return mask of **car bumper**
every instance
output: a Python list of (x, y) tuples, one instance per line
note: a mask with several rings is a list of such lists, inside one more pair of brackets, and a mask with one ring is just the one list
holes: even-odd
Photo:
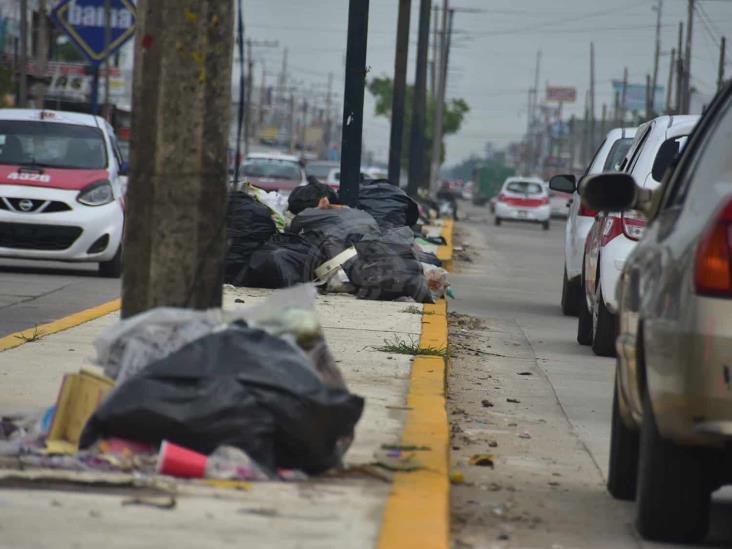
[(71, 210), (48, 213), (26, 213), (0, 209), (0, 225), (2, 232), (0, 236), (0, 257), (10, 258), (86, 262), (108, 261), (113, 258), (122, 240), (124, 217), (121, 201), (117, 200), (109, 204), (93, 207), (82, 205), (76, 201), (77, 191), (29, 187), (1, 186), (0, 196), (27, 198), (37, 200), (50, 200), (65, 203)]
[(618, 305), (616, 293), (616, 287), (624, 266), (626, 260), (638, 242), (629, 239), (623, 235), (619, 235), (603, 247), (600, 253), (600, 282), (603, 298), (608, 309), (613, 313), (617, 313), (618, 309)]
[(495, 215), (501, 219), (530, 222), (544, 222), (549, 220), (551, 212), (549, 205), (532, 208), (526, 208), (510, 206), (499, 202), (495, 206)]

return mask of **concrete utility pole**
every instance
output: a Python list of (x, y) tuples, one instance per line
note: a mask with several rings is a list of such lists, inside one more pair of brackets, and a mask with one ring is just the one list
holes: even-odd
[(589, 133), (590, 131), (589, 143), (590, 155), (594, 150), (596, 135), (595, 85), (595, 57), (594, 42), (591, 42), (590, 47), (590, 87), (589, 108), (590, 120)]
[(36, 86), (37, 104), (37, 108), (43, 108), (47, 89), (46, 79), (48, 70), (48, 56), (49, 52), (48, 35), (48, 31), (47, 0), (39, 0), (38, 5), (39, 17), (39, 21), (37, 39), (37, 62), (38, 70), (41, 80)]
[(27, 69), (28, 67), (28, 5), (27, 0), (20, 0), (20, 33), (19, 61), (20, 65), (19, 74), (19, 89), (18, 106), (22, 108), (27, 107), (28, 103)]
[(400, 178), (404, 120), (404, 110), (406, 91), (406, 76), (408, 60), (410, 18), (411, 8), (411, 0), (399, 0), (399, 8), (397, 28), (397, 39), (394, 72), (391, 129), (389, 153), (388, 178), (391, 183), (398, 186)]
[(438, 85), (433, 128), (431, 161), (430, 174), (430, 187), (433, 192), (438, 190), (438, 185), (440, 177), (439, 173), (441, 162), (444, 112), (446, 95), (448, 59), (449, 52), (448, 39), (451, 29), (454, 12), (449, 9), (449, 0), (444, 0), (442, 23), (442, 29), (440, 43), (440, 61), (438, 73)]
[[(110, 96), (110, 78), (111, 56), (107, 56), (104, 63), (105, 70), (104, 81), (105, 85), (104, 102), (104, 118), (109, 121), (111, 119)], [(111, 40), (111, 0), (105, 0), (104, 8), (105, 20), (105, 30), (104, 34), (105, 46), (105, 50), (108, 50)]]
[(424, 177), (426, 106), (426, 78), (427, 56), (429, 44), (430, 15), (431, 9), (430, 0), (420, 0), (418, 43), (416, 65), (416, 73), (414, 90), (412, 119), (411, 123), (409, 177), (408, 184), (408, 193), (412, 196), (416, 196)]
[(672, 89), (674, 81), (674, 76), (676, 60), (676, 49), (672, 48), (671, 52), (669, 73), (667, 85), (666, 96), (666, 106), (665, 110), (666, 114), (671, 114), (672, 112), (671, 97), (672, 99)]
[(252, 111), (254, 68), (254, 64), (252, 52), (253, 48), (253, 44), (251, 39), (246, 39), (246, 54), (247, 62), (245, 106), (246, 110), (244, 124), (244, 158), (249, 154), (250, 141), (252, 136), (253, 124)]
[(620, 92), (616, 90), (614, 94), (614, 107), (613, 107), (614, 125), (617, 127), (621, 126), (620, 107)]
[(686, 39), (686, 44), (684, 70), (684, 81), (683, 104), (683, 114), (689, 114), (691, 105), (691, 70), (692, 50), (693, 28), (693, 24), (695, 5), (695, 0), (688, 0), (688, 7)]
[(289, 97), (289, 140), (288, 151), (291, 155), (294, 152), (295, 148), (296, 133), (295, 114), (295, 103), (294, 94), (291, 93)]
[(433, 21), (432, 42), (432, 60), (430, 63), (431, 81), (430, 90), (430, 95), (433, 100), (437, 100), (437, 78), (439, 63), (439, 55), (438, 48), (440, 43), (437, 38), (440, 36), (439, 25), (439, 4), (434, 4), (432, 17)]
[(662, 16), (663, 0), (658, 0), (658, 4), (653, 9), (657, 12), (656, 31), (653, 76), (652, 76), (650, 100), (649, 107), (650, 112), (655, 112), (655, 101), (656, 89), (658, 81), (658, 77), (661, 45), (661, 24)]
[(353, 207), (358, 206), (362, 146), (363, 110), (367, 68), (366, 63), (368, 28), (369, 0), (350, 0), (349, 11), (345, 82), (341, 155), (341, 178), (339, 196), (343, 204)]
[(607, 132), (607, 113), (608, 109), (607, 104), (603, 103), (602, 107), (602, 111), (600, 129), (600, 135), (603, 140)]
[(685, 74), (683, 52), (682, 45), (683, 47), (683, 37), (684, 27), (683, 22), (679, 22), (679, 26), (677, 55), (677, 68), (676, 91), (675, 114), (681, 114), (683, 111), (683, 96), (685, 84)]
[(724, 83), (725, 68), (726, 60), (726, 37), (722, 35), (720, 46), (720, 56), (718, 70), (717, 88), (721, 89)]
[(649, 120), (652, 118), (652, 102), (651, 95), (652, 93), (651, 88), (652, 82), (652, 78), (650, 74), (646, 74), (645, 95), (646, 93), (646, 119)]
[(626, 118), (627, 93), (628, 79), (628, 68), (624, 66), (624, 71), (622, 88), (621, 97), (621, 122), (624, 126)]
[[(122, 288), (122, 317), (129, 317), (158, 305), (202, 309), (221, 306), (223, 268), (228, 170), (226, 153), (229, 133), (233, 31), (233, 3), (229, 0), (157, 0), (138, 3), (135, 51), (131, 155), (132, 162), (127, 200), (124, 273)], [(179, 48), (181, 35), (186, 37), (186, 48)]]

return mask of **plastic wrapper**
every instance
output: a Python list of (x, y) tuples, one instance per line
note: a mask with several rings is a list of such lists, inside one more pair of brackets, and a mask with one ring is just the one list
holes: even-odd
[(313, 178), (309, 178), (308, 184), (294, 189), (290, 194), (288, 198), (288, 205), (289, 211), (296, 215), (308, 208), (316, 208), (323, 197), (327, 197), (330, 204), (339, 204), (338, 194), (329, 186), (320, 182)]
[(251, 256), (255, 250), (277, 232), (276, 226), (271, 216), (271, 210), (266, 206), (245, 192), (235, 192), (230, 194), (227, 212), (227, 229), (226, 234), (228, 246), (225, 262), (225, 282), (230, 283), (235, 281), (242, 271), (248, 264)]
[(269, 208), (271, 213), (271, 217), (275, 224), (278, 231), (282, 232), (286, 229), (288, 222), (286, 215), (288, 204), (288, 197), (277, 191), (267, 191), (247, 183), (243, 190), (252, 196), (261, 203)]
[(237, 323), (225, 329), (200, 338), (147, 368), (116, 388), (104, 401), (87, 423), (81, 436), (80, 447), (88, 447), (99, 439), (113, 436), (154, 443), (166, 440), (207, 455), (220, 446), (234, 446), (244, 451), (269, 472), (280, 468), (292, 468), (315, 474), (341, 464), (344, 440), (349, 441), (363, 410), (363, 399), (344, 390), (328, 387), (314, 369), (307, 354), (284, 339), (261, 330)]
[(386, 180), (375, 180), (362, 183), (359, 189), (359, 208), (366, 211), (374, 217), (380, 226), (387, 228), (410, 226), (414, 225), (419, 220), (419, 208), (416, 202), (397, 186), (390, 183)]
[(319, 250), (305, 239), (297, 235), (289, 233), (275, 234), (266, 242), (252, 253), (248, 264), (235, 281), (237, 285), (266, 288), (284, 288), (312, 281), (314, 277), (314, 271), (320, 261)]

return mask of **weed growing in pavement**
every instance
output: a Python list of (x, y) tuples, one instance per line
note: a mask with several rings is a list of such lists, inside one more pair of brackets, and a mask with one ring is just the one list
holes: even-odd
[(388, 353), (421, 356), (439, 356), (447, 359), (450, 350), (443, 348), (442, 349), (431, 347), (420, 347), (419, 342), (410, 337), (408, 341), (400, 338), (395, 335), (392, 340), (385, 339), (383, 346), (377, 346), (371, 347), (375, 350)]
[(421, 308), (414, 305), (412, 305), (400, 311), (403, 313), (415, 314), (432, 315), (435, 313), (431, 311), (425, 311)]
[(21, 333), (15, 336), (19, 339), (26, 343), (33, 342), (39, 339), (44, 335), (43, 332), (38, 329), (38, 325), (34, 326), (32, 334), (28, 335)]

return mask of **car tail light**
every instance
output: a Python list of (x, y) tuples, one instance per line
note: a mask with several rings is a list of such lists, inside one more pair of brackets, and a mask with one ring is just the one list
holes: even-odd
[(597, 211), (591, 209), (586, 207), (582, 202), (578, 213), (579, 216), (596, 217), (598, 213)]
[(623, 234), (628, 238), (637, 242), (642, 237), (645, 230), (646, 223), (646, 219), (640, 212), (632, 211), (622, 213), (622, 226)]
[(541, 203), (542, 205), (546, 205), (550, 203), (550, 199), (549, 196), (546, 196), (541, 199)]
[(601, 246), (605, 246), (606, 245), (615, 238), (623, 233), (622, 220), (620, 216), (609, 215), (604, 218), (601, 233), (602, 233)]
[(732, 297), (732, 251), (730, 247), (730, 231), (732, 227), (732, 201), (728, 201), (715, 215), (712, 221), (703, 233), (698, 245), (696, 255), (694, 277), (695, 286), (697, 294)]
[(498, 202), (505, 202), (507, 197), (506, 196), (504, 193), (500, 193), (497, 198)]

